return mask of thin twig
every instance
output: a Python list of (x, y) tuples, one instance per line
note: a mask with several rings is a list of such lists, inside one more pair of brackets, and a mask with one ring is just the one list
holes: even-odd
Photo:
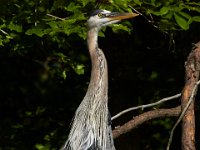
[(197, 89), (199, 84), (200, 84), (200, 80), (196, 82), (194, 88), (193, 88), (191, 96), (188, 102), (185, 107), (181, 113), (181, 114), (173, 127), (170, 133), (170, 135), (166, 150), (169, 150), (173, 137), (174, 132), (176, 128), (184, 116), (187, 110), (191, 103), (194, 99), (195, 93)]
[(65, 20), (67, 19), (65, 18), (61, 18), (50, 14), (46, 14), (46, 15), (56, 19), (64, 21)]
[[(146, 19), (144, 20), (147, 20), (151, 25), (159, 30), (160, 30), (159, 27), (152, 23), (154, 22), (150, 20), (145, 16), (134, 8), (130, 5), (128, 6), (134, 11), (139, 14), (144, 18)], [(152, 19), (152, 16), (151, 17)]]
[(0, 30), (3, 34), (8, 35), (8, 33), (1, 29)]
[(137, 13), (144, 17), (149, 21), (145, 16), (134, 8), (130, 5), (129, 6), (130, 8)]
[(126, 113), (137, 109), (142, 109), (154, 106), (162, 103), (173, 99), (178, 98), (181, 96), (181, 93), (177, 94), (176, 95), (164, 98), (154, 103), (152, 103), (144, 105), (133, 107), (127, 109), (120, 112), (111, 118), (111, 120), (113, 120)]

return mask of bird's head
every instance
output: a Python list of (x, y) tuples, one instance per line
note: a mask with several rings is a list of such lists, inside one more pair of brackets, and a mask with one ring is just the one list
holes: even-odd
[(87, 22), (88, 22), (88, 24), (89, 28), (93, 28), (95, 27), (99, 29), (104, 26), (106, 26), (110, 24), (116, 23), (122, 20), (135, 17), (139, 15), (140, 14), (132, 13), (124, 13), (112, 12), (105, 10), (97, 10), (93, 12)]

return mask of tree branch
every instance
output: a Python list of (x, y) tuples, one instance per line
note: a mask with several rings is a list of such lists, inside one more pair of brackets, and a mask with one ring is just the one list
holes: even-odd
[(132, 130), (140, 125), (145, 122), (150, 120), (158, 118), (171, 117), (176, 117), (180, 114), (181, 110), (181, 106), (178, 106), (178, 107), (167, 109), (162, 109), (152, 110), (144, 113), (135, 117), (131, 120), (123, 125), (113, 130), (113, 138), (117, 138), (123, 134), (124, 134)]
[(66, 20), (66, 18), (62, 18), (55, 16), (51, 14), (45, 14), (48, 16), (58, 20), (62, 20), (62, 21)]
[(8, 35), (8, 33), (1, 29), (0, 30), (3, 34)]
[(127, 109), (120, 112), (111, 118), (111, 120), (113, 120), (119, 117), (124, 114), (134, 110), (147, 108), (150, 107), (155, 106), (167, 101), (172, 100), (176, 98), (179, 98), (181, 95), (181, 93), (177, 94), (176, 95), (164, 98), (156, 102), (144, 105), (133, 107)]
[[(191, 96), (192, 98), (193, 89), (195, 89), (194, 94), (195, 96), (196, 94), (197, 84), (196, 84), (199, 79), (200, 67), (200, 42), (196, 43), (198, 44), (195, 44), (193, 49), (190, 53), (185, 64), (185, 85), (182, 94), (181, 102), (182, 108), (183, 109), (185, 108), (190, 100)], [(187, 110), (182, 120), (182, 149), (185, 150), (191, 149), (193, 150), (197, 149), (195, 147), (195, 122), (194, 105), (194, 101), (195, 100), (193, 100)], [(196, 85), (196, 90), (195, 88)], [(194, 95), (193, 98), (194, 99)]]
[(177, 121), (173, 127), (170, 133), (170, 136), (166, 150), (169, 150), (172, 140), (173, 136), (173, 134), (176, 128), (180, 122), (183, 118), (188, 108), (194, 99), (196, 92), (197, 89), (199, 84), (200, 84), (200, 79), (195, 85), (195, 87), (193, 88), (191, 96), (187, 104), (181, 113), (181, 114)]

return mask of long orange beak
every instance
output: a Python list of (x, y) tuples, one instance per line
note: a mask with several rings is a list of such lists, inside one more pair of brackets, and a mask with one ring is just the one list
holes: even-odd
[(122, 20), (126, 19), (133, 18), (139, 15), (140, 14), (134, 13), (113, 13), (109, 14), (108, 16), (105, 16), (111, 20)]

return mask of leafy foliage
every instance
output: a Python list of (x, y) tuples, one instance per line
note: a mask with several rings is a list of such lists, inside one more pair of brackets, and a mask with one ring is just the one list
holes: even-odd
[[(57, 149), (67, 137), (67, 133), (63, 133), (69, 124), (75, 110), (84, 94), (88, 82), (89, 72), (89, 58), (85, 41), (87, 28), (86, 21), (91, 11), (95, 9), (107, 9), (112, 11), (131, 12), (132, 10), (129, 6), (133, 7), (143, 14), (152, 22), (144, 25), (146, 20), (141, 16), (142, 23), (138, 26), (157, 26), (156, 30), (162, 34), (167, 32), (168, 36), (180, 34), (181, 30), (192, 31), (191, 26), (200, 22), (200, 2), (189, 0), (184, 1), (174, 0), (148, 0), (144, 1), (140, 0), (79, 0), (75, 1), (69, 0), (33, 0), (0, 0), (0, 65), (2, 70), (0, 74), (1, 108), (3, 116), (0, 129), (0, 149), (36, 149), (40, 150)], [(139, 63), (144, 54), (140, 51), (132, 52), (133, 46), (124, 44), (127, 50), (120, 46), (115, 46), (115, 41), (111, 43), (105, 43), (106, 47), (111, 47), (116, 50), (114, 53), (119, 56), (126, 56), (123, 60), (135, 58), (135, 62), (129, 66), (116, 65), (121, 69), (114, 74), (111, 73), (114, 82), (118, 77), (122, 80), (127, 81), (121, 74), (126, 72), (136, 74), (136, 76), (128, 76), (131, 81), (137, 79), (140, 81), (159, 84), (158, 80), (162, 80), (162, 67), (153, 67), (147, 68), (145, 63)], [(121, 24), (117, 24), (105, 29), (100, 32), (101, 37), (99, 41), (104, 41), (105, 34), (112, 40), (112, 36), (119, 35), (118, 42), (127, 41), (131, 43), (135, 42), (136, 49), (146, 48), (143, 40), (133, 33), (139, 32), (131, 26), (136, 22), (128, 22), (126, 21)], [(153, 93), (150, 97), (155, 98), (161, 97), (163, 92), (148, 85), (145, 93), (141, 94), (143, 96), (135, 96), (134, 98), (142, 102), (149, 97), (149, 93)], [(154, 33), (147, 35), (145, 32), (143, 36), (152, 36), (147, 40), (162, 47), (164, 45), (166, 52), (162, 56), (168, 52), (170, 46), (162, 42), (166, 40), (158, 38), (157, 43), (153, 40)], [(179, 79), (179, 74), (174, 71), (174, 76), (167, 77), (166, 85), (170, 84), (174, 85), (177, 78)], [(177, 54), (170, 58), (177, 61), (181, 46), (173, 52)], [(118, 58), (112, 52), (112, 58), (109, 51), (106, 52), (109, 58), (115, 62)], [(158, 122), (168, 130), (167, 121)], [(119, 85), (113, 86), (113, 90), (122, 83), (119, 82)], [(135, 88), (139, 90), (142, 84), (138, 83), (139, 87)], [(155, 133), (155, 138), (161, 137)], [(152, 60), (152, 66), (156, 63)], [(133, 66), (136, 72), (132, 71)], [(151, 33), (155, 30), (151, 28)], [(157, 50), (155, 53), (161, 54)], [(188, 51), (183, 51), (184, 55)], [(173, 91), (178, 90), (173, 87)], [(116, 51), (120, 49), (124, 51)]]

